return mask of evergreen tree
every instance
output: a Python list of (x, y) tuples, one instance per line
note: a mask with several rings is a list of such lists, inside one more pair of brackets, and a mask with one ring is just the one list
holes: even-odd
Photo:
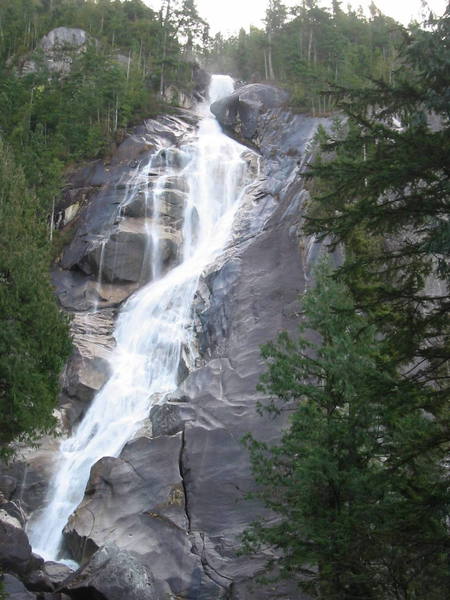
[[(447, 567), (449, 540), (446, 522), (449, 500), (446, 487), (445, 449), (433, 445), (426, 450), (422, 443), (442, 433), (440, 424), (423, 411), (428, 389), (416, 385), (398, 373), (385, 342), (363, 314), (356, 310), (347, 287), (335, 281), (328, 264), (322, 264), (317, 271), (316, 287), (303, 298), (304, 319), (298, 341), (293, 341), (285, 333), (262, 349), (268, 368), (262, 380), (262, 390), (273, 398), (267, 410), (282, 410), (284, 405), (293, 415), (279, 445), (269, 446), (247, 436), (253, 468), (260, 490), (257, 495), (274, 514), (267, 522), (257, 521), (245, 535), (246, 548), (252, 550), (271, 547), (281, 554), (277, 567), (281, 569), (281, 577), (296, 578), (301, 589), (322, 600), (438, 600), (443, 598), (449, 582)], [(320, 335), (320, 343), (311, 342), (311, 329)]]
[(52, 413), (57, 395), (59, 373), (71, 347), (67, 323), (57, 307), (49, 278), (50, 254), (45, 225), (39, 215), (39, 207), (35, 197), (27, 190), (23, 173), (14, 160), (5, 144), (0, 139), (0, 457), (5, 458), (11, 454), (10, 442), (17, 440), (28, 442), (49, 431), (55, 425)]
[(397, 365), (405, 369), (414, 365), (411, 374), (417, 381), (434, 382), (436, 404), (433, 411), (442, 411), (444, 399), (449, 395), (448, 361), (450, 356), (448, 311), (450, 307), (448, 259), (450, 255), (449, 246), (450, 175), (448, 167), (450, 148), (450, 113), (447, 99), (450, 79), (449, 63), (450, 15), (430, 23), (432, 30), (413, 29), (402, 56), (403, 67), (396, 73), (395, 82), (373, 81), (372, 87), (350, 91), (342, 89), (337, 94), (339, 104), (348, 115), (347, 134), (331, 135), (323, 147), (329, 156), (334, 153), (335, 159), (317, 164), (311, 171), (323, 192), (316, 194), (307, 229), (321, 236), (331, 236), (335, 243), (344, 243), (347, 260), (338, 273), (349, 285), (359, 306), (367, 312), (390, 341)]

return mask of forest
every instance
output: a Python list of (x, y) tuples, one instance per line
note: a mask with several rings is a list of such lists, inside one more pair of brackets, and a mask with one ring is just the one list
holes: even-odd
[[(287, 411), (289, 424), (278, 443), (268, 444), (249, 434), (245, 438), (258, 491), (250, 493), (278, 517), (255, 522), (242, 534), (242, 552), (251, 554), (274, 547), (279, 558), (266, 566), (262, 586), (281, 580), (295, 580), (300, 591), (320, 600), (444, 600), (450, 587), (449, 486), (450, 230), (450, 12), (404, 28), (371, 4), (369, 16), (335, 0), (326, 9), (315, 0), (305, 0), (288, 9), (281, 0), (268, 0), (264, 25), (231, 36), (213, 35), (192, 0), (164, 0), (158, 13), (139, 0), (7, 0), (0, 7), (0, 459), (13, 459), (15, 442), (32, 443), (54, 429), (60, 372), (71, 351), (69, 319), (58, 307), (48, 273), (65, 240), (54, 227), (54, 209), (68, 174), (88, 160), (106, 158), (123, 139), (128, 129), (145, 119), (176, 110), (176, 100), (164, 94), (169, 88), (193, 95), (195, 69), (231, 74), (241, 85), (260, 82), (276, 85), (290, 93), (286, 111), (329, 119), (331, 126), (319, 128), (306, 177), (310, 197), (304, 216), (304, 234), (328, 242), (331, 253), (337, 249), (346, 257), (338, 267), (325, 258), (316, 266), (315, 285), (302, 296), (298, 337), (285, 334), (261, 347), (266, 369), (258, 387), (268, 400), (259, 407), (265, 419)], [(44, 59), (40, 39), (57, 27), (81, 28), (89, 35), (85, 50), (73, 56), (67, 73), (50, 71)]]

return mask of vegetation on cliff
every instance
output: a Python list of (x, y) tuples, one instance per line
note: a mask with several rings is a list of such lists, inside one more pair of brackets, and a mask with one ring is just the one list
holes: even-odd
[(46, 224), (40, 215), (40, 209), (36, 196), (27, 189), (24, 175), (7, 146), (0, 139), (0, 458), (5, 458), (11, 453), (10, 442), (14, 440), (29, 442), (51, 429), (54, 423), (52, 412), (56, 397), (59, 373), (70, 350), (67, 322), (56, 306), (49, 275), (50, 251)]
[[(301, 588), (324, 600), (414, 600), (443, 598), (449, 585), (448, 476), (450, 374), (449, 283), (449, 236), (450, 182), (448, 160), (450, 150), (449, 71), (450, 11), (440, 19), (431, 19), (426, 29), (412, 28), (400, 57), (402, 67), (393, 73), (391, 85), (380, 79), (361, 89), (338, 89), (333, 97), (346, 116), (346, 123), (321, 134), (324, 157), (311, 169), (315, 191), (306, 230), (345, 248), (345, 263), (332, 274), (321, 266), (315, 288), (305, 296), (303, 330), (297, 342), (284, 336), (262, 350), (269, 367), (261, 385), (275, 399), (269, 408), (293, 410), (290, 425), (278, 446), (270, 447), (248, 438), (253, 468), (261, 488), (260, 497), (280, 518), (268, 523), (257, 522), (245, 535), (248, 548), (270, 545), (281, 551), (281, 576), (296, 577)], [(318, 331), (321, 343), (312, 345), (304, 331)]]
[[(204, 24), (190, 0), (168, 2), (159, 15), (139, 0), (116, 1), (110, 0), (63, 0), (56, 2), (41, 0), (12, 0), (0, 4), (0, 202), (0, 457), (10, 453), (8, 444), (13, 440), (29, 441), (50, 429), (53, 423), (52, 412), (56, 399), (58, 375), (70, 347), (67, 324), (60, 314), (52, 294), (48, 273), (51, 259), (51, 249), (47, 233), (52, 221), (52, 208), (61, 188), (67, 168), (79, 161), (104, 155), (127, 126), (156, 114), (162, 105), (160, 93), (173, 81), (189, 89), (192, 77), (192, 50), (202, 36)], [(82, 47), (60, 44), (48, 49), (42, 47), (41, 38), (59, 26), (85, 29), (89, 36)]]
[(252, 27), (247, 34), (242, 28), (238, 35), (224, 39), (219, 33), (212, 41), (209, 49), (208, 60), (223, 72), (231, 72), (237, 77), (249, 82), (267, 80), (286, 86), (291, 92), (292, 103), (297, 109), (321, 113), (328, 111), (333, 107), (332, 97), (323, 97), (320, 93), (331, 85), (354, 86), (366, 83), (369, 78), (382, 78), (389, 82), (396, 64), (398, 50), (403, 38), (402, 27), (392, 19), (384, 15), (372, 3), (370, 19), (366, 17), (361, 10), (354, 11), (350, 6), (346, 12), (341, 7), (341, 2), (334, 1), (331, 8), (322, 8), (316, 0), (299, 3), (295, 8), (287, 8), (281, 0), (270, 0), (267, 4), (265, 30)]
[[(194, 8), (184, 2), (176, 11), (173, 3), (162, 14), (157, 14), (139, 0), (129, 0), (125, 2), (84, 0), (63, 0), (58, 3), (27, 0), (14, 0), (0, 6), (0, 93), (3, 108), (0, 118), (1, 135), (11, 146), (24, 170), (28, 185), (35, 190), (44, 210), (48, 210), (60, 188), (65, 167), (80, 159), (95, 158), (105, 153), (124, 127), (155, 115), (161, 108), (161, 92), (173, 81), (182, 86), (190, 86), (193, 65), (186, 60), (197, 37), (187, 36), (184, 44), (178, 39), (177, 30), (193, 29), (195, 23), (203, 23)], [(91, 36), (82, 49), (56, 48), (55, 52), (69, 57), (70, 68), (65, 72), (50, 69), (43, 49), (39, 46), (42, 36), (59, 26), (83, 29)], [(27, 69), (27, 62), (34, 65)]]

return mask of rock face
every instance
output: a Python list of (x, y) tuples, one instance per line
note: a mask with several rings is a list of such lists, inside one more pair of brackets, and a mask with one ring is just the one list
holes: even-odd
[[(95, 307), (102, 308), (119, 305), (135, 290), (149, 279), (148, 264), (144, 258), (148, 248), (148, 231), (152, 228), (151, 195), (154, 181), (168, 163), (174, 171), (163, 190), (157, 190), (160, 197), (160, 213), (165, 217), (160, 250), (165, 269), (177, 261), (182, 212), (184, 207), (186, 183), (177, 173), (184, 165), (188, 157), (182, 151), (170, 146), (181, 144), (193, 127), (190, 123), (175, 117), (162, 117), (137, 128), (121, 142), (108, 165), (101, 161), (95, 161), (72, 175), (65, 190), (63, 199), (57, 208), (57, 225), (69, 233), (73, 232), (73, 238), (62, 254), (59, 265), (54, 271), (53, 278), (62, 306), (68, 310), (86, 311)], [(137, 166), (148, 164), (148, 176), (139, 178)]]
[[(103, 458), (92, 468), (85, 498), (69, 521), (65, 531), (67, 543), (77, 561), (84, 561), (108, 540), (108, 544), (115, 543), (122, 549), (134, 552), (142, 562), (150, 566), (161, 594), (171, 592), (184, 598), (216, 598), (220, 588), (212, 583), (203, 571), (200, 557), (191, 552), (191, 542), (186, 534), (188, 527), (183, 479), (180, 470), (180, 457), (183, 445), (182, 433), (154, 438), (141, 437), (126, 445), (119, 458)], [(105, 504), (109, 507), (108, 511), (103, 510)], [(193, 573), (198, 573), (193, 581)]]
[[(150, 120), (135, 129), (123, 139), (108, 163), (101, 161), (94, 161), (72, 175), (68, 182), (57, 210), (57, 226), (72, 237), (53, 271), (53, 279), (61, 306), (73, 313), (72, 326), (75, 349), (62, 377), (63, 396), (61, 400), (62, 420), (65, 427), (71, 427), (82, 417), (94, 395), (108, 379), (109, 361), (114, 342), (111, 336), (117, 306), (151, 278), (151, 240), (149, 234), (158, 220), (159, 252), (163, 272), (179, 260), (182, 222), (187, 186), (185, 178), (179, 173), (186, 163), (187, 155), (179, 148), (197, 119), (183, 113), (183, 119), (173, 116)], [(171, 169), (163, 188), (158, 189), (158, 215), (153, 214), (151, 198), (153, 183), (167, 164)], [(138, 165), (148, 165), (147, 176), (138, 178)]]
[[(125, 446), (119, 458), (105, 457), (93, 465), (84, 498), (65, 528), (65, 546), (84, 566), (61, 585), (71, 598), (217, 600), (304, 600), (296, 588), (289, 583), (273, 588), (256, 582), (271, 552), (252, 557), (238, 555), (240, 536), (252, 520), (266, 514), (262, 506), (244, 497), (253, 487), (248, 455), (240, 440), (248, 432), (268, 442), (277, 440), (285, 423), (282, 416), (272, 420), (258, 415), (257, 403), (263, 399), (256, 387), (264, 366), (260, 358), (260, 345), (274, 338), (283, 329), (295, 334), (299, 311), (298, 298), (311, 280), (311, 265), (324, 247), (302, 236), (302, 208), (308, 197), (301, 175), (319, 119), (289, 113), (284, 107), (286, 93), (267, 85), (245, 86), (213, 107), (215, 112), (235, 136), (248, 138), (259, 149), (260, 157), (250, 152), (245, 157), (255, 174), (236, 216), (232, 239), (223, 253), (204, 273), (196, 293), (194, 323), (197, 345), (195, 361), (180, 366), (180, 388), (154, 406), (144, 429)], [(160, 193), (160, 212), (168, 241), (167, 266), (176, 264), (182, 213), (186, 196), (186, 182), (181, 172), (188, 158), (183, 143), (194, 122), (187, 113), (181, 118), (162, 118), (137, 128), (118, 148), (109, 164), (96, 161), (72, 176), (59, 209), (60, 225), (75, 232), (71, 242), (65, 249), (53, 276), (62, 306), (75, 312), (73, 327), (77, 350), (63, 376), (63, 411), (66, 424), (75, 424), (108, 376), (108, 362), (113, 345), (111, 330), (117, 305), (149, 278), (142, 263), (142, 222), (151, 227), (154, 216), (145, 199), (163, 165), (172, 169)], [(136, 180), (133, 173), (153, 154), (146, 182)], [(13, 498), (17, 473), (11, 474), (15, 481), (3, 480), (4, 490)]]
[[(200, 355), (195, 369), (191, 371), (174, 394), (152, 409), (147, 433), (128, 444), (119, 458), (104, 458), (93, 467), (84, 500), (69, 521), (65, 531), (66, 541), (73, 555), (82, 562), (97, 554), (102, 545), (112, 543), (123, 550), (136, 553), (136, 558), (151, 569), (158, 594), (187, 598), (253, 600), (303, 598), (293, 586), (285, 583), (277, 589), (262, 587), (255, 580), (270, 554), (250, 558), (239, 556), (240, 536), (249, 523), (264, 512), (259, 503), (243, 499), (253, 485), (247, 453), (240, 440), (249, 431), (259, 438), (274, 442), (284, 424), (282, 418), (272, 420), (258, 416), (256, 405), (263, 398), (255, 389), (264, 367), (259, 354), (260, 344), (274, 338), (280, 330), (296, 331), (299, 311), (298, 298), (311, 276), (310, 267), (323, 247), (301, 236), (302, 206), (307, 198), (300, 175), (318, 120), (289, 113), (278, 105), (286, 99), (284, 93), (265, 86), (249, 86), (250, 90), (241, 97), (254, 103), (255, 127), (251, 138), (260, 150), (260, 175), (250, 187), (237, 216), (232, 240), (225, 252), (205, 273), (198, 288), (195, 307), (195, 325)], [(143, 218), (142, 202), (137, 198), (123, 209), (130, 218)], [(173, 184), (182, 196), (183, 190), (175, 176)], [(240, 97), (237, 93), (224, 101), (224, 106)], [(243, 133), (237, 123), (235, 135)], [(249, 164), (256, 159), (249, 155)]]

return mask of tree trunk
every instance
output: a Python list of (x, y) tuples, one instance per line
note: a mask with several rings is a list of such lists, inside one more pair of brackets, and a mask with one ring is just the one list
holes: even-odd
[(166, 8), (166, 12), (165, 17), (163, 23), (164, 32), (163, 37), (163, 47), (162, 60), (160, 82), (160, 95), (163, 97), (165, 89), (165, 65), (167, 54), (167, 29), (170, 13), (171, 0), (168, 0)]
[(268, 71), (267, 60), (267, 56), (265, 48), (263, 51), (264, 55), (264, 63), (265, 75), (265, 79), (268, 80), (269, 78)]
[(268, 65), (269, 79), (274, 80), (275, 78), (272, 61), (272, 34), (269, 30), (268, 39), (269, 39), (268, 56)]
[(311, 28), (309, 36), (308, 48), (308, 52), (307, 59), (309, 65), (311, 61), (311, 56), (313, 37), (313, 32), (312, 28)]

